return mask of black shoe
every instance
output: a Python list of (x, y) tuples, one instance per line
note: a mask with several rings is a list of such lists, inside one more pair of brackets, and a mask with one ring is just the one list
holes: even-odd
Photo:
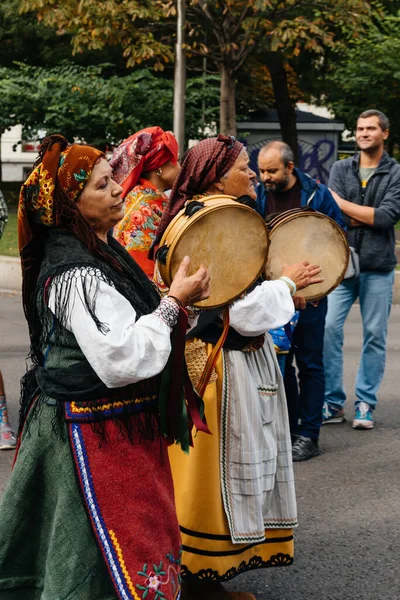
[(308, 437), (301, 436), (297, 436), (293, 444), (292, 449), (292, 453), (293, 461), (295, 462), (307, 460), (315, 456), (319, 455), (319, 448), (318, 441)]

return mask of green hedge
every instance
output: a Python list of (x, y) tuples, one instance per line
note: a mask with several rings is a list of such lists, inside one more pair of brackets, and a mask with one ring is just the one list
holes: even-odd
[(18, 203), (19, 194), (22, 182), (0, 182), (0, 188), (8, 205), (11, 207), (15, 206), (16, 207)]
[(16, 208), (11, 207), (9, 214), (8, 222), (6, 225), (3, 236), (0, 240), (0, 255), (18, 257), (19, 255), (18, 245), (17, 224), (17, 217)]

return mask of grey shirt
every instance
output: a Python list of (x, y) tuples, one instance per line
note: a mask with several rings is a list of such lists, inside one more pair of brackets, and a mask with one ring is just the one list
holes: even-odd
[(394, 227), (400, 217), (400, 165), (385, 152), (378, 166), (366, 183), (364, 188), (361, 182), (359, 164), (359, 155), (334, 163), (330, 172), (329, 187), (340, 195), (344, 199), (359, 205), (368, 206), (375, 208), (374, 224), (371, 226), (351, 227), (349, 218), (345, 221), (349, 229), (349, 242), (356, 250), (360, 257), (360, 272), (369, 271), (388, 272), (395, 268), (396, 263)]
[(368, 182), (368, 181), (375, 172), (376, 171), (376, 167), (372, 168), (364, 167), (359, 167), (359, 177), (363, 188), (365, 188)]

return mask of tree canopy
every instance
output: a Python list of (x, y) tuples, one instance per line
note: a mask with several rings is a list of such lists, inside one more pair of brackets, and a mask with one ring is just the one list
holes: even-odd
[[(295, 150), (297, 141), (294, 104), (304, 94), (305, 98), (331, 106), (348, 124), (355, 117), (350, 107), (358, 107), (360, 86), (369, 93), (363, 96), (370, 106), (379, 104), (383, 109), (387, 106), (382, 100), (388, 87), (396, 85), (397, 22), (384, 19), (385, 14), (395, 18), (400, 5), (399, 0), (327, 0), (323, 3), (312, 0), (187, 0), (187, 40), (186, 49), (188, 57), (187, 138), (194, 137), (216, 118), (216, 108), (219, 101), (220, 130), (235, 134), (237, 110), (241, 118), (262, 104), (276, 105), (283, 137)], [(174, 57), (176, 0), (87, 0), (78, 2), (71, 0), (56, 3), (52, 0), (3, 0), (9, 15), (18, 7), (24, 11), (23, 18), (38, 38), (48, 34), (54, 57), (63, 53), (50, 33), (55, 30), (64, 42), (63, 48), (74, 51), (74, 62), (88, 57), (87, 64), (109, 63), (107, 67), (102, 67), (101, 76), (111, 81), (95, 88), (97, 97), (113, 98), (105, 107), (124, 118), (109, 116), (116, 133), (105, 136), (107, 140), (119, 137), (123, 127), (136, 129), (142, 121), (141, 102), (146, 106), (147, 126), (154, 115), (159, 122), (172, 124), (172, 69)], [(113, 75), (122, 75), (121, 83), (135, 95), (130, 97), (121, 90), (121, 99), (114, 100)], [(375, 72), (369, 80), (367, 70), (376, 54), (376, 43), (378, 47)], [(51, 60), (38, 43), (36, 52), (42, 61)], [(94, 137), (89, 110), (86, 121), (90, 135)], [(391, 65), (379, 64), (378, 55), (383, 62), (386, 54)], [(143, 63), (149, 69), (145, 78), (141, 78)], [(85, 105), (86, 91), (81, 96), (81, 107)], [(0, 47), (0, 64), (5, 50)], [(160, 72), (154, 81), (154, 69)], [(129, 116), (128, 102), (134, 115)], [(385, 111), (391, 114), (392, 108), (388, 106)], [(82, 71), (82, 81), (87, 81)], [(0, 13), (0, 35), (2, 7)]]
[[(39, 130), (63, 133), (69, 140), (78, 139), (100, 148), (112, 147), (132, 133), (149, 125), (158, 125), (169, 131), (172, 126), (172, 109), (173, 83), (145, 69), (137, 70), (124, 76), (103, 77), (103, 66), (84, 67), (66, 62), (50, 69), (22, 64), (16, 65), (14, 69), (0, 68), (0, 131), (16, 124), (22, 124), (25, 139), (36, 139)], [(188, 82), (187, 105), (189, 126), (187, 132), (188, 136), (195, 137), (202, 136), (205, 128), (212, 126), (216, 118), (216, 99), (218, 95), (218, 77), (193, 78)], [(211, 105), (215, 109), (205, 108)]]
[[(188, 40), (187, 53), (193, 59), (207, 57), (209, 68), (214, 67), (221, 77), (220, 104), (220, 129), (226, 133), (236, 133), (236, 92), (235, 85), (238, 75), (257, 48), (261, 46), (271, 60), (271, 53), (296, 56), (304, 50), (318, 55), (327, 47), (336, 43), (338, 32), (353, 32), (371, 17), (370, 3), (364, 0), (326, 0), (323, 5), (312, 0), (188, 0), (187, 17)], [(129, 67), (147, 60), (158, 69), (173, 60), (173, 48), (174, 32), (171, 20), (175, 13), (174, 0), (108, 0), (102, 3), (92, 0), (78, 3), (74, 0), (67, 0), (55, 5), (53, 0), (21, 0), (22, 10), (34, 10), (45, 23), (56, 27), (59, 33), (71, 32), (73, 47), (77, 53), (85, 48), (99, 49), (109, 45), (120, 45)], [(277, 63), (270, 60), (267, 66), (273, 76)]]
[(385, 113), (391, 121), (391, 143), (400, 143), (400, 120), (398, 107), (400, 103), (400, 64), (399, 60), (400, 52), (400, 16), (387, 15), (379, 24), (371, 26), (367, 34), (361, 39), (353, 40), (348, 46), (345, 52), (342, 52), (336, 61), (332, 63), (325, 80), (325, 90), (323, 100), (335, 113), (337, 117), (343, 119), (349, 129), (354, 129), (358, 115), (363, 111), (370, 108), (375, 108)]

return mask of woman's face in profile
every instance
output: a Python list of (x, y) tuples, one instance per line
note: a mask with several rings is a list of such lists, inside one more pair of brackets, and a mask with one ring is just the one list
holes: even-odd
[(231, 168), (225, 176), (221, 178), (222, 190), (224, 194), (230, 195), (237, 197), (248, 195), (254, 200), (256, 199), (256, 174), (249, 166), (249, 158), (246, 151), (243, 149), (239, 156)]
[(124, 216), (123, 201), (121, 198), (122, 187), (112, 180), (112, 169), (105, 158), (101, 158), (94, 167), (92, 173), (85, 186), (76, 203), (81, 213), (87, 220), (93, 228), (98, 236), (102, 238), (106, 238), (107, 232), (115, 226)]
[(162, 179), (165, 184), (165, 189), (172, 189), (173, 185), (181, 170), (180, 162), (173, 164), (170, 160), (165, 163), (161, 166), (162, 175)]

